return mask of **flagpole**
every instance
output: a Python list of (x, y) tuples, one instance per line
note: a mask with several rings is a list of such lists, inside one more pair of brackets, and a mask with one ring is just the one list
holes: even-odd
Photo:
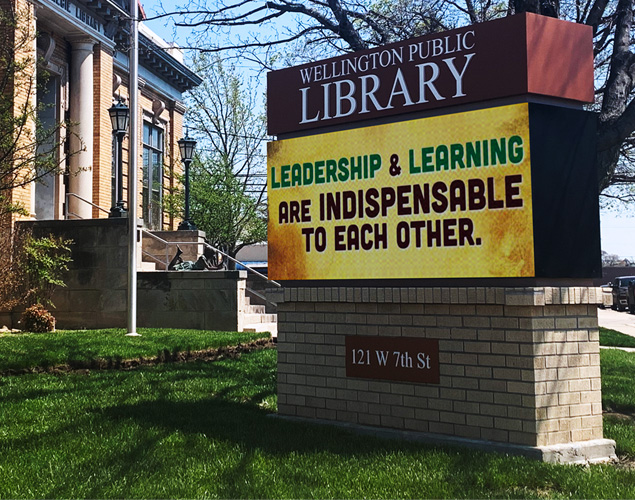
[(137, 317), (137, 254), (138, 250), (137, 235), (137, 210), (138, 202), (137, 175), (138, 143), (138, 19), (138, 0), (130, 0), (130, 41), (129, 64), (129, 90), (130, 112), (129, 152), (128, 173), (128, 224), (129, 228), (128, 255), (128, 331), (127, 336), (138, 336), (136, 323)]

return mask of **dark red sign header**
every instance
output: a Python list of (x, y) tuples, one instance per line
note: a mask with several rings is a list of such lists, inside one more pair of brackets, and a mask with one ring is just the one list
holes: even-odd
[(591, 27), (533, 14), (522, 14), (446, 32), (426, 36), (330, 59), (268, 73), (268, 133), (275, 135), (364, 120), (499, 98), (532, 94), (588, 103), (594, 100), (592, 33)]

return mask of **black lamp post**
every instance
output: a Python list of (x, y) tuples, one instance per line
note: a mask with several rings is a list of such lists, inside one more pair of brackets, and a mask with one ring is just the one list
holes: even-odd
[(196, 145), (196, 140), (189, 138), (189, 135), (186, 131), (186, 137), (179, 140), (178, 143), (182, 160), (185, 166), (185, 203), (184, 220), (178, 225), (178, 230), (196, 230), (195, 225), (190, 221), (189, 214), (189, 168), (194, 155), (194, 149)]
[(117, 147), (115, 150), (115, 164), (116, 168), (115, 185), (116, 203), (114, 203), (108, 216), (112, 218), (121, 217), (126, 217), (127, 213), (124, 207), (123, 196), (123, 168), (122, 164), (123, 150), (123, 139), (128, 129), (129, 113), (129, 108), (120, 100), (109, 109), (113, 132), (116, 136), (117, 142)]

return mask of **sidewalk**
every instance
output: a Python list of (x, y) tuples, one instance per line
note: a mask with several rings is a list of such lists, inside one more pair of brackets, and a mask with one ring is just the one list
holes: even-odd
[(635, 315), (624, 312), (620, 312), (609, 309), (598, 309), (598, 322), (599, 326), (611, 329), (635, 337)]

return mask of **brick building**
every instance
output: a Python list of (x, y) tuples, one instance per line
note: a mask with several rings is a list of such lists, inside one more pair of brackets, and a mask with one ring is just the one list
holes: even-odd
[[(16, 108), (27, 100), (38, 107), (37, 118), (41, 124), (53, 130), (66, 119), (70, 126), (58, 129), (50, 144), (60, 144), (55, 153), (60, 160), (61, 171), (45, 175), (44, 182), (32, 182), (11, 192), (11, 201), (21, 203), (27, 210), (31, 219), (41, 220), (71, 218), (103, 218), (115, 203), (114, 184), (115, 169), (113, 152), (116, 145), (108, 110), (118, 98), (129, 105), (127, 52), (129, 0), (4, 0), (0, 7), (16, 12), (17, 26), (14, 33), (15, 57), (33, 62), (25, 66), (20, 77), (36, 81), (37, 85), (18, 85), (18, 75), (12, 91)], [(162, 197), (178, 183), (174, 175), (182, 168), (177, 142), (183, 135), (182, 129), (184, 109), (182, 94), (202, 81), (184, 65), (181, 52), (168, 44), (139, 22), (138, 160), (138, 215), (149, 229), (175, 229), (178, 222), (162, 212)], [(123, 199), (128, 200), (128, 134), (123, 141)]]

